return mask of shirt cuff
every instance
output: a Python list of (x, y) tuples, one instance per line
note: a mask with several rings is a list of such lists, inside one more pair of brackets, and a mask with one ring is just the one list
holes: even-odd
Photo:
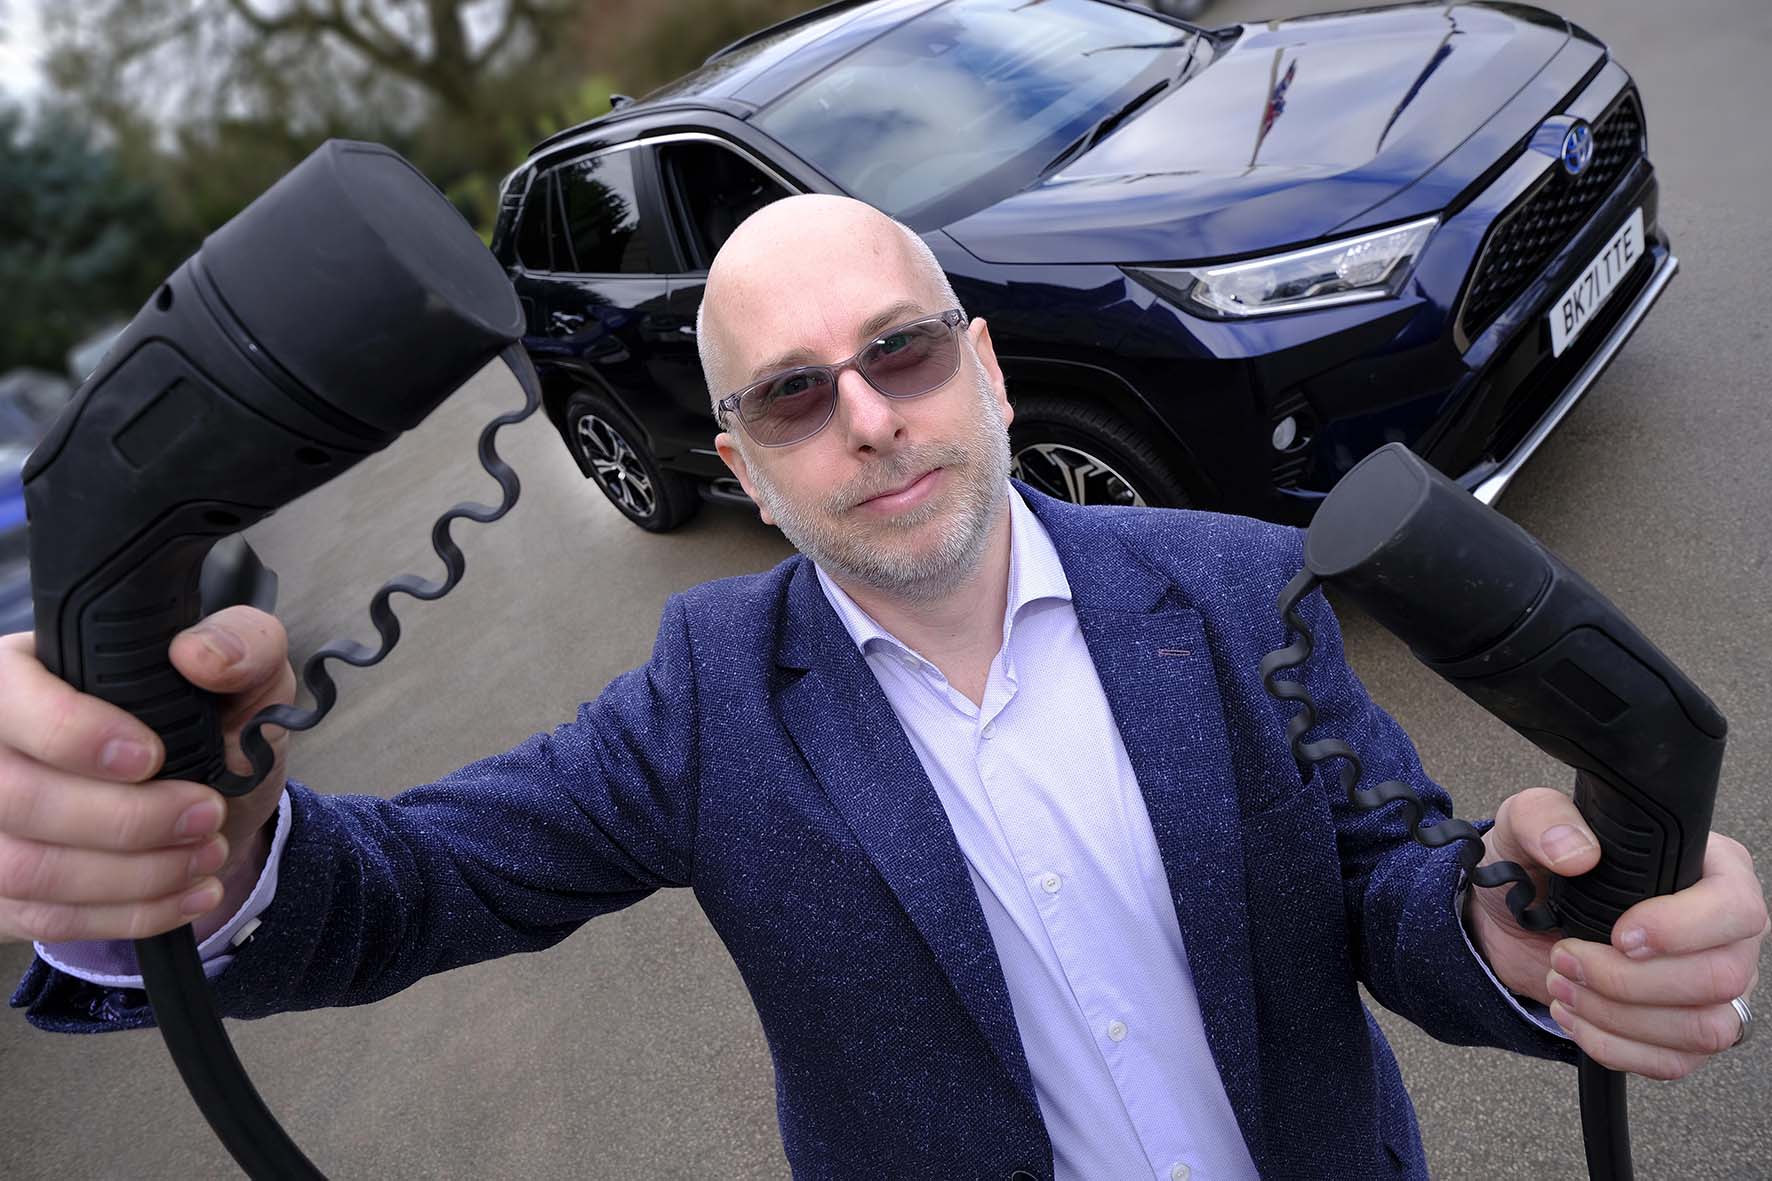
[[(278, 803), (277, 825), (263, 871), (249, 896), (229, 921), (204, 940), (197, 948), (206, 978), (214, 979), (234, 961), (234, 948), (247, 940), (259, 925), (258, 917), (272, 902), (276, 891), (280, 860), (291, 826), (291, 799), (286, 789)], [(98, 940), (34, 944), (36, 954), (52, 967), (73, 977), (107, 987), (143, 988), (132, 940)]]
[(1521, 1016), (1552, 1035), (1568, 1039), (1569, 1036), (1550, 1014), (1549, 1009), (1531, 998), (1518, 996), (1501, 983), (1472, 942), (1469, 930), (1464, 926), (1465, 902), (1471, 886), (1466, 878), (1455, 893), (1454, 903), (1461, 933), (1471, 954), (1496, 989)]

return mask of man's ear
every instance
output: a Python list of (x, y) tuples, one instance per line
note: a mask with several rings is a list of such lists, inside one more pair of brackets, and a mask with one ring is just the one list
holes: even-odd
[(981, 316), (970, 319), (967, 332), (979, 361), (998, 399), (1006, 425), (1013, 421), (1013, 408), (1007, 398), (1006, 383), (995, 354), (987, 323)]
[(751, 499), (756, 503), (760, 517), (764, 523), (772, 526), (776, 523), (753, 485), (745, 458), (741, 452), (733, 435), (729, 432), (722, 431), (715, 437), (715, 447), (720, 457)]

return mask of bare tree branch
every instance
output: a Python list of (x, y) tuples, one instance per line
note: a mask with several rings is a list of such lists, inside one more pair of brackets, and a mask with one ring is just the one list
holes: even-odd
[(388, 27), (377, 11), (373, 0), (364, 0), (358, 6), (357, 11), (362, 20), (380, 40), (386, 43), (402, 44), (401, 38)]
[(374, 63), (389, 71), (435, 89), (437, 80), (432, 71), (432, 63), (419, 58), (410, 48), (397, 43), (390, 45), (372, 39), (350, 23), (340, 0), (331, 0), (329, 12), (317, 12), (301, 4), (281, 16), (268, 16), (255, 9), (250, 0), (225, 0), (231, 9), (267, 39), (290, 34), (329, 33)]
[(521, 27), (537, 28), (542, 22), (542, 15), (526, 0), (509, 0), (501, 26), (473, 60), (473, 66), (479, 68), (494, 60)]
[(462, 18), (460, 0), (426, 0), (425, 5), (431, 37), (431, 67), (445, 71), (466, 70), (469, 66), (466, 44), (466, 33)]

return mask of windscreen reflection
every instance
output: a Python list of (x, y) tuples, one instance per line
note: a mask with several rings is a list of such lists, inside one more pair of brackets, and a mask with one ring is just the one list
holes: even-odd
[(958, 0), (895, 29), (778, 100), (754, 119), (758, 126), (858, 197), (913, 225), (940, 208), (942, 222), (967, 212), (955, 204), (981, 206), (1030, 184), (1043, 163), (1163, 72), (1155, 66), (1174, 55), (1178, 29), (1137, 12), (1081, 0)]

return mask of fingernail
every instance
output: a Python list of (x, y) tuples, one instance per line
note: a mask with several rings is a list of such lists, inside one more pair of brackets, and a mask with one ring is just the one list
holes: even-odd
[(1553, 1000), (1549, 1008), (1551, 1017), (1560, 1026), (1567, 1030), (1571, 1028), (1574, 1015), (1570, 1009), (1559, 1001)]
[(114, 739), (105, 743), (100, 752), (100, 764), (106, 771), (116, 775), (133, 777), (145, 774), (150, 764), (151, 750), (146, 744), (130, 739)]
[(1618, 935), (1618, 946), (1630, 959), (1647, 959), (1652, 953), (1648, 947), (1646, 931), (1641, 928), (1629, 928)]
[(214, 832), (221, 826), (225, 810), (220, 801), (204, 800), (188, 808), (178, 820), (175, 831), (179, 837), (190, 837)]
[(212, 838), (197, 850), (190, 858), (188, 877), (194, 879), (200, 878), (219, 870), (227, 857), (227, 844), (226, 839), (218, 836)]
[(196, 916), (214, 908), (220, 901), (222, 891), (221, 882), (211, 879), (185, 896), (181, 902), (180, 910), (183, 915)]
[(1574, 955), (1565, 949), (1559, 948), (1553, 951), (1551, 958), (1551, 966), (1556, 973), (1574, 982), (1586, 983), (1580, 962)]
[(197, 628), (195, 633), (208, 648), (226, 665), (232, 665), (245, 656), (245, 647), (241, 640), (231, 632), (217, 626), (205, 625)]
[(1570, 825), (1558, 825), (1546, 831), (1541, 838), (1541, 844), (1553, 867), (1593, 847), (1593, 840), (1580, 830)]
[(1553, 973), (1548, 980), (1547, 989), (1550, 994), (1559, 1001), (1566, 1005), (1573, 1006), (1575, 995), (1575, 986), (1569, 979), (1560, 974)]

